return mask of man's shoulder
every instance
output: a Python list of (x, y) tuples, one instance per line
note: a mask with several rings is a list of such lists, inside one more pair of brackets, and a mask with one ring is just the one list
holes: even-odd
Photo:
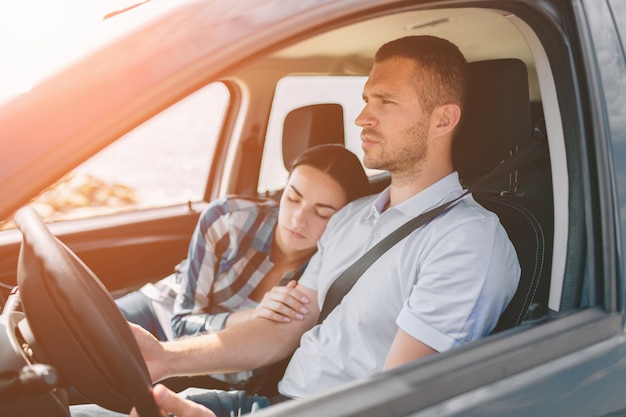
[(457, 208), (456, 213), (460, 219), (474, 220), (499, 221), (498, 216), (493, 212), (489, 210), (475, 200), (472, 194), (470, 194), (465, 197), (462, 200), (458, 205), (458, 210)]
[(501, 223), (498, 215), (484, 207), (474, 199), (472, 195), (468, 195), (451, 209), (432, 222), (437, 225), (434, 228), (441, 237), (457, 239), (468, 239), (472, 241), (485, 243), (490, 240), (494, 239), (499, 240), (503, 239), (508, 241), (508, 235)]

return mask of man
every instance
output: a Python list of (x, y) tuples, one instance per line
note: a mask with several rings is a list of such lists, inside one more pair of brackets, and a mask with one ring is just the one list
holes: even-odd
[[(365, 106), (355, 123), (362, 128), (361, 139), (366, 167), (389, 170), (392, 184), (381, 194), (360, 199), (344, 207), (329, 222), (315, 254), (297, 286), (300, 300), (285, 297), (284, 308), (298, 309), (304, 306), (309, 310), (303, 319), (284, 323), (260, 319), (219, 333), (161, 344), (139, 329), (134, 329), (154, 382), (175, 376), (253, 369), (276, 362), (295, 352), (278, 387), (281, 395), (288, 398), (307, 397), (346, 383), (485, 336), (490, 332), (515, 292), (520, 270), (515, 251), (497, 217), (468, 197), (391, 248), (364, 273), (336, 309), (318, 326), (317, 321), (328, 289), (336, 278), (368, 249), (409, 219), (459, 195), (463, 191), (452, 165), (451, 153), (453, 136), (461, 117), (465, 78), (465, 59), (456, 46), (445, 40), (429, 36), (412, 36), (389, 42), (379, 49), (363, 93)], [(237, 407), (245, 403), (243, 413), (267, 404), (267, 399), (238, 394)], [(211, 408), (224, 406), (224, 398), (213, 393), (192, 398)], [(168, 404), (159, 400), (165, 391), (160, 386), (154, 396), (163, 408)], [(176, 408), (181, 417), (186, 415), (184, 409)]]

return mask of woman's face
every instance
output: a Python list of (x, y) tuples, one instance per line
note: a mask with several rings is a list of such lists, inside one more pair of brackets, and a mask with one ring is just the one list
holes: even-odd
[(318, 240), (322, 234), (330, 217), (347, 203), (347, 197), (341, 186), (328, 174), (306, 165), (300, 165), (291, 172), (288, 183), (281, 197), (276, 237), (278, 243), (283, 251), (288, 252), (310, 250), (315, 248)]

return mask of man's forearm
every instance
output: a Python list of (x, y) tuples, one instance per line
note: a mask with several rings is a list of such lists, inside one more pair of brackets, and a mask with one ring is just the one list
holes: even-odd
[(315, 324), (314, 320), (293, 321), (289, 323), (278, 323), (262, 318), (258, 318), (251, 321), (234, 326), (217, 333), (185, 338), (163, 344), (164, 352), (159, 360), (164, 370), (165, 375), (161, 375), (160, 379), (172, 376), (183, 376), (203, 374), (235, 372), (254, 369), (276, 362), (290, 355), (298, 347), (301, 335)]

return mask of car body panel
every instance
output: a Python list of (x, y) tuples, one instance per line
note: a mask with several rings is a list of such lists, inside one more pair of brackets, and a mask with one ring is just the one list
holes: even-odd
[[(626, 92), (626, 63), (617, 51), (624, 51), (623, 34), (621, 39), (616, 27), (610, 28), (600, 22), (618, 19), (613, 13), (608, 1), (599, 3), (586, 1), (582, 5), (579, 16), (581, 33), (587, 33), (588, 39), (583, 44), (589, 57), (586, 66), (595, 83), (590, 86), (592, 101), (591, 107), (593, 130), (598, 157), (598, 165), (605, 169), (599, 174), (604, 176), (605, 181), (600, 181), (598, 187), (601, 193), (600, 200), (612, 206), (606, 208), (608, 219), (615, 218), (614, 222), (609, 220), (605, 233), (609, 240), (616, 230), (614, 252), (616, 260), (607, 259), (606, 264), (616, 266), (607, 276), (622, 276), (626, 270), (626, 261), (623, 254), (623, 247), (626, 237), (626, 168), (623, 162), (626, 158), (626, 109), (623, 105)], [(612, 282), (617, 286), (615, 293), (620, 295), (615, 301), (620, 308), (624, 309), (624, 284), (621, 279), (616, 279)], [(622, 15), (624, 10), (622, 2)]]
[[(448, 352), (360, 381), (328, 394), (298, 401), (299, 404), (281, 404), (281, 408), (261, 415), (286, 416), (296, 413), (300, 416), (327, 415), (340, 416), (413, 415), (417, 416), (438, 415), (489, 415), (499, 413), (516, 397), (523, 399), (516, 408), (513, 402), (511, 411), (519, 415), (540, 414), (551, 415), (549, 407), (544, 410), (544, 404), (559, 407), (558, 400), (570, 395), (571, 385), (553, 385), (562, 378), (578, 382), (579, 369), (589, 369), (604, 361), (604, 356), (612, 352), (613, 356), (623, 351), (620, 315), (607, 316), (600, 311), (588, 310), (554, 322), (526, 330), (515, 329), (506, 335), (506, 342), (497, 347), (479, 343), (459, 348), (452, 357)], [(536, 398), (528, 393), (543, 390), (550, 390), (556, 397), (540, 396)], [(623, 366), (620, 361), (607, 371), (617, 378)], [(620, 408), (624, 399), (614, 399), (617, 408), (606, 410), (613, 411)], [(409, 410), (421, 410), (413, 414)]]
[[(464, 20), (490, 13), (503, 18), (492, 22), (518, 30), (523, 36), (503, 37), (503, 44), (491, 51), (497, 57), (506, 52), (507, 40), (516, 43), (509, 53), (527, 62), (530, 70), (531, 100), (543, 106), (554, 187), (554, 245), (549, 315), (484, 339), (350, 384), (324, 394), (260, 411), (259, 416), (380, 416), (422, 416), (557, 415), (580, 416), (626, 415), (625, 378), (626, 337), (624, 333), (626, 206), (626, 68), (623, 33), (626, 8), (622, 0), (544, 0), (404, 1), (348, 0), (291, 2), (282, 0), (227, 2), (184, 1), (175, 3), (152, 0), (111, 19), (113, 28), (97, 49), (17, 98), (0, 105), (0, 137), (7, 152), (0, 153), (0, 219), (4, 219), (44, 188), (132, 128), (206, 83), (218, 80), (230, 87), (232, 97), (207, 181), (205, 201), (150, 210), (54, 224), (49, 228), (93, 269), (109, 290), (119, 294), (171, 273), (175, 264), (184, 257), (188, 240), (200, 212), (209, 200), (231, 193), (255, 194), (276, 82), (287, 73), (309, 72), (328, 75), (367, 74), (378, 40), (400, 36), (415, 16), (437, 17), (445, 8), (464, 7), (456, 31), (443, 32), (463, 44)], [(16, 230), (0, 233), (0, 283), (14, 285), (20, 237)], [(392, 13), (406, 12), (399, 27), (386, 27)], [(473, 60), (487, 59), (479, 49), (464, 45)], [(343, 31), (345, 24), (363, 22), (359, 32)], [(438, 23), (426, 19), (422, 23), (436, 32)], [(367, 46), (362, 50), (353, 49), (361, 38)], [(355, 52), (351, 59), (345, 59), (346, 50)], [(330, 49), (328, 39), (339, 40)]]

